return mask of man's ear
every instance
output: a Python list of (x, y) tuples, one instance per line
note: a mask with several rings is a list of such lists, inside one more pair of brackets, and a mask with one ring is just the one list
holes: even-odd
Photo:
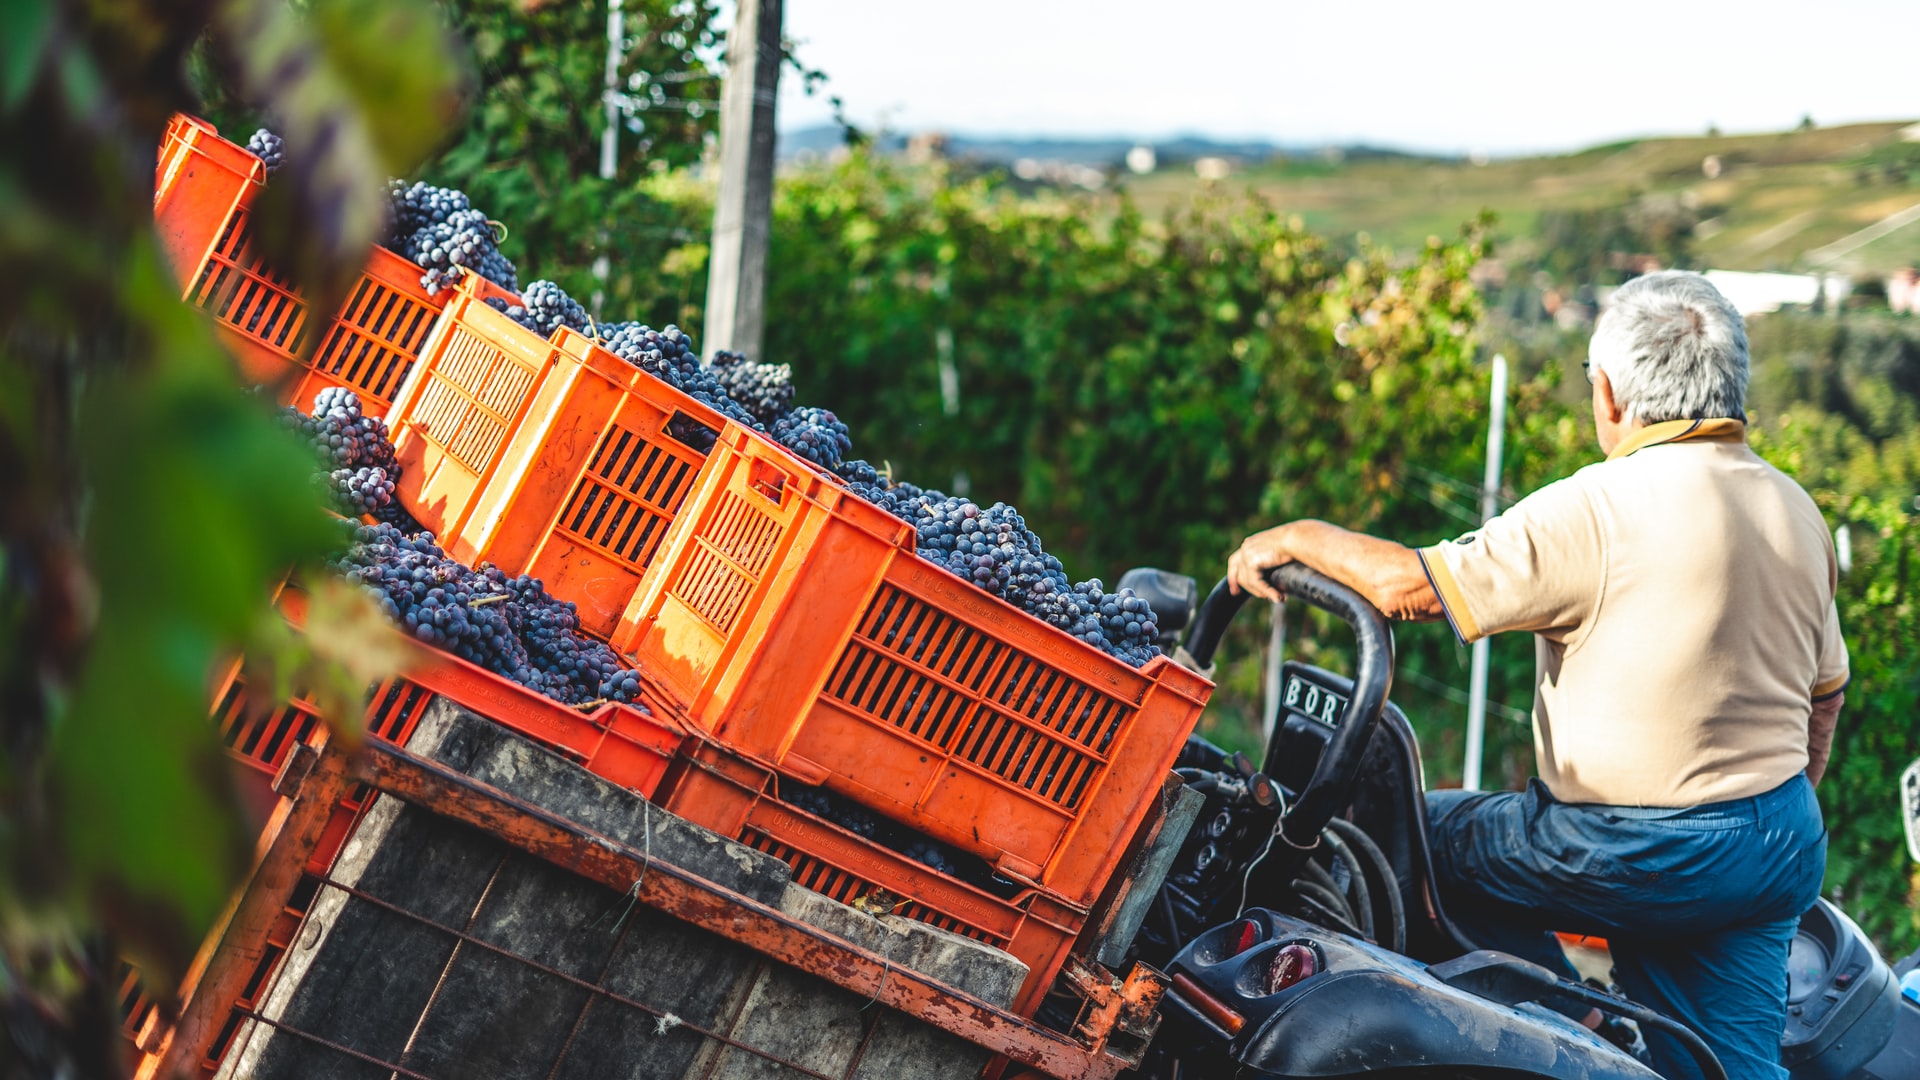
[(1596, 369), (1594, 383), (1596, 411), (1604, 410), (1604, 416), (1609, 423), (1616, 425), (1623, 424), (1625, 417), (1625, 410), (1617, 401), (1607, 373), (1603, 370)]

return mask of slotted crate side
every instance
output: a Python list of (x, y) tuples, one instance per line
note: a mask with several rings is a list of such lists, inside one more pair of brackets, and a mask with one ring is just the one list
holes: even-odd
[(692, 488), (707, 455), (674, 436), (676, 425), (697, 425), (718, 433), (725, 419), (673, 387), (623, 361), (582, 334), (563, 327), (552, 340), (559, 356), (543, 380), (525, 417), (501, 451), (501, 463), (476, 500), (466, 523), (445, 545), (454, 556), (474, 565), (486, 560), (511, 573), (526, 573), (542, 579), (552, 594), (577, 604), (582, 630), (603, 638), (610, 636)]
[(912, 528), (827, 481), (782, 448), (734, 424), (722, 436), (613, 638), (615, 647), (638, 656), (648, 678), (698, 727), (718, 732), (748, 754), (777, 757), (790, 729), (811, 702), (863, 604), (891, 559), (912, 545)]
[(1209, 682), (1161, 657), (1138, 671), (1056, 630), (912, 554), (912, 530), (741, 431), (728, 430), (613, 641), (635, 654), (652, 682), (690, 722), (738, 751), (809, 784), (823, 784), (929, 835), (990, 859), (1001, 871), (1079, 903), (1090, 902), (1106, 884), (1208, 698)]
[(895, 559), (785, 753), (824, 774), (826, 784), (951, 843), (995, 857), (1002, 869), (1079, 901), (1090, 901), (1106, 883), (1203, 708), (1209, 683), (1162, 657), (1137, 671), (1018, 612), (923, 559)]
[(1013, 1012), (1030, 1017), (1040, 1006), (1087, 919), (1087, 911), (1062, 903), (1038, 890), (1026, 890), (1006, 900), (951, 877), (780, 800), (772, 774), (713, 743), (695, 739), (683, 746), (657, 800), (668, 811), (786, 861), (792, 869), (794, 882), (843, 903), (897, 904), (893, 912), (999, 948), (1026, 963), (1030, 971), (1014, 1002)]
[(552, 344), (487, 306), (481, 287), (469, 280), (461, 284), (428, 337), (413, 372), (394, 401), (388, 420), (402, 473), (397, 490), (401, 502), (419, 521), (440, 536), (458, 535), (500, 463), (505, 449), (559, 355)]

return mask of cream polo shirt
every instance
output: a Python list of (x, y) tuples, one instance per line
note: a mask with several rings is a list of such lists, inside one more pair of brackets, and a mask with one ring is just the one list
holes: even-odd
[(1758, 795), (1806, 768), (1810, 703), (1845, 688), (1849, 664), (1835, 605), (1837, 565), (1831, 538), (1814, 502), (1797, 484), (1753, 453), (1737, 420), (1663, 422), (1641, 429), (1603, 461), (1539, 490), (1472, 533), (1419, 553), (1454, 630), (1466, 641), (1512, 629), (1537, 634), (1537, 685), (1533, 716), (1539, 776), (1558, 799), (1572, 803), (1684, 807)]

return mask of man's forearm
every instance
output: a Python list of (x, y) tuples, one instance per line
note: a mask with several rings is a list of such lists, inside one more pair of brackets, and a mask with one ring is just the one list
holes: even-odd
[(1813, 702), (1809, 723), (1808, 764), (1806, 772), (1810, 780), (1817, 785), (1824, 774), (1830, 758), (1831, 745), (1837, 726), (1837, 718), (1844, 703), (1844, 693), (1836, 693), (1830, 696)]
[(1249, 538), (1230, 560), (1230, 575), (1237, 585), (1259, 594), (1261, 584), (1253, 572), (1295, 560), (1353, 588), (1390, 617), (1411, 621), (1438, 620), (1445, 612), (1416, 551), (1401, 544), (1348, 530), (1321, 521), (1304, 520), (1292, 522)]

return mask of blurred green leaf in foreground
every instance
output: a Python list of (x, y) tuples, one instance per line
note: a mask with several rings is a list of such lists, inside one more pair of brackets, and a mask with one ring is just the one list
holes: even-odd
[[(380, 226), (383, 178), (411, 167), (456, 114), (462, 87), (436, 10), (419, 1), (321, 0), (295, 6), (266, 0), (5, 0), (0, 10), (0, 472), (0, 1076), (119, 1076), (124, 1071), (109, 992), (117, 955), (135, 959), (154, 988), (172, 986), (249, 861), (252, 840), (209, 717), (209, 679), (221, 658), (245, 651), (329, 701), (349, 702), (381, 664), (380, 653), (293, 642), (271, 615), (272, 586), (292, 568), (313, 567), (343, 536), (310, 482), (316, 463), (278, 423), (266, 398), (244, 394), (203, 319), (184, 304), (151, 227), (155, 153), (170, 113), (195, 108), (184, 73), (197, 44), (229, 89), (286, 136), (290, 159), (252, 213), (261, 246), (319, 311), (331, 310)], [(329, 625), (360, 625), (349, 613)]]

